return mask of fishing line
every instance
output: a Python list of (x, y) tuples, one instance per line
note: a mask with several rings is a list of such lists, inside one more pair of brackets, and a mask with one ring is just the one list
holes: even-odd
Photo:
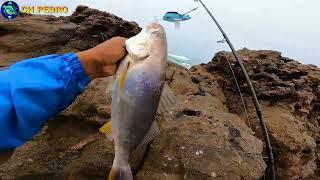
[(187, 12), (182, 15), (186, 15), (192, 12), (197, 10), (199, 7), (195, 7), (197, 8), (194, 8)]
[(260, 122), (261, 127), (266, 145), (268, 155), (270, 174), (270, 179), (275, 180), (275, 169), (274, 158), (271, 144), (270, 139), (266, 125), (263, 114), (262, 113), (261, 106), (257, 97), (256, 93), (246, 69), (240, 57), (235, 50), (230, 40), (218, 22), (210, 11), (207, 7), (203, 2), (202, 0), (195, 0), (196, 2), (199, 1), (204, 8), (217, 26), (221, 32), (223, 36), (227, 42), (235, 58), (239, 64), (242, 71), (244, 75), (248, 85), (250, 89), (254, 104), (258, 118)]
[[(235, 73), (233, 69), (230, 61), (228, 57), (226, 57), (226, 60), (231, 71), (231, 72), (236, 84), (237, 90), (240, 96), (242, 104), (244, 110), (244, 114), (246, 118), (248, 125), (250, 128), (251, 130), (251, 125), (250, 120), (248, 114), (248, 112), (245, 101), (244, 102), (244, 97), (243, 95), (237, 79)], [(216, 42), (218, 43), (222, 43), (222, 44), (226, 42), (226, 40), (224, 39)]]
[(237, 89), (239, 93), (241, 99), (242, 105), (244, 109), (244, 113), (246, 117), (247, 122), (249, 127), (251, 128), (251, 124), (250, 121), (248, 114), (247, 108), (245, 102), (244, 103), (244, 98), (242, 93), (237, 79), (231, 64), (229, 59), (227, 57), (226, 59), (228, 64), (231, 71), (233, 77), (235, 81)]

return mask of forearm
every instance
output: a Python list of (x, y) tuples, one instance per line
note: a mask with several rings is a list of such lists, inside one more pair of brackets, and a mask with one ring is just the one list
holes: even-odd
[(5, 150), (14, 148), (21, 145), (38, 133), (47, 121), (49, 119), (69, 106), (84, 89), (91, 80), (114, 75), (117, 67), (116, 63), (126, 55), (125, 44), (125, 38), (117, 37), (109, 40), (89, 50), (78, 53), (70, 53), (62, 55), (53, 55), (30, 59), (19, 62), (4, 70), (0, 70), (0, 141), (0, 152)]
[(96, 55), (96, 53), (94, 50), (90, 49), (91, 50), (84, 51), (77, 53), (78, 58), (79, 56), (80, 61), (89, 77), (93, 80), (93, 79), (110, 76), (114, 74), (117, 68), (116, 64), (112, 64), (112, 62), (109, 66), (108, 62), (103, 59), (98, 58), (102, 56), (103, 55)]
[(90, 80), (78, 58), (75, 53), (70, 53), (63, 55), (51, 55), (27, 60), (14, 64), (6, 70), (0, 72), (0, 108), (2, 113), (0, 113), (0, 152), (4, 150), (15, 148), (30, 139), (41, 130), (44, 125), (49, 119), (69, 106), (84, 89), (90, 81)]

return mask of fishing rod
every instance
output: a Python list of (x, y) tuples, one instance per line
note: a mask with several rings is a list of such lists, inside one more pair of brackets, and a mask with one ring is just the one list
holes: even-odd
[(199, 1), (204, 8), (217, 26), (218, 27), (229, 46), (235, 58), (239, 64), (242, 71), (245, 77), (247, 83), (250, 89), (254, 104), (258, 118), (260, 122), (263, 133), (264, 138), (268, 155), (269, 164), (270, 172), (270, 179), (275, 180), (275, 168), (273, 152), (268, 132), (264, 118), (261, 108), (261, 106), (257, 97), (256, 93), (246, 69), (240, 57), (236, 51), (230, 40), (216, 19), (211, 12), (203, 2), (202, 0), (195, 0), (195, 2)]

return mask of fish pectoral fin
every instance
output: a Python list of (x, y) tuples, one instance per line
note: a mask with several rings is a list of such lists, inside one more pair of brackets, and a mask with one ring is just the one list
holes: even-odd
[(121, 94), (123, 91), (124, 86), (128, 71), (130, 64), (129, 60), (128, 62), (124, 62), (126, 63), (121, 70), (119, 80), (119, 88)]
[(111, 77), (107, 77), (107, 83), (106, 94), (110, 94), (108, 93), (112, 92), (113, 87), (115, 80), (115, 76), (109, 76)]
[(157, 112), (158, 113), (168, 112), (170, 109), (171, 108), (175, 105), (176, 101), (175, 96), (172, 91), (168, 84), (164, 84), (161, 94), (161, 95), (158, 107)]
[(160, 134), (160, 131), (157, 123), (155, 119), (154, 121), (150, 128), (148, 132), (145, 136), (143, 140), (139, 145), (137, 149), (138, 149), (143, 146), (149, 144), (154, 138)]
[(107, 123), (102, 126), (99, 130), (101, 133), (105, 134), (107, 138), (111, 141), (113, 141), (112, 129), (112, 125), (111, 121)]

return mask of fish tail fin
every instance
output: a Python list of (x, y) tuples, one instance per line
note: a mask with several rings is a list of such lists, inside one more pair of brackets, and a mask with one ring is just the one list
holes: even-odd
[(133, 177), (131, 169), (129, 163), (127, 163), (127, 164), (121, 167), (120, 167), (113, 165), (113, 166), (111, 170), (109, 175), (108, 180), (133, 180)]

